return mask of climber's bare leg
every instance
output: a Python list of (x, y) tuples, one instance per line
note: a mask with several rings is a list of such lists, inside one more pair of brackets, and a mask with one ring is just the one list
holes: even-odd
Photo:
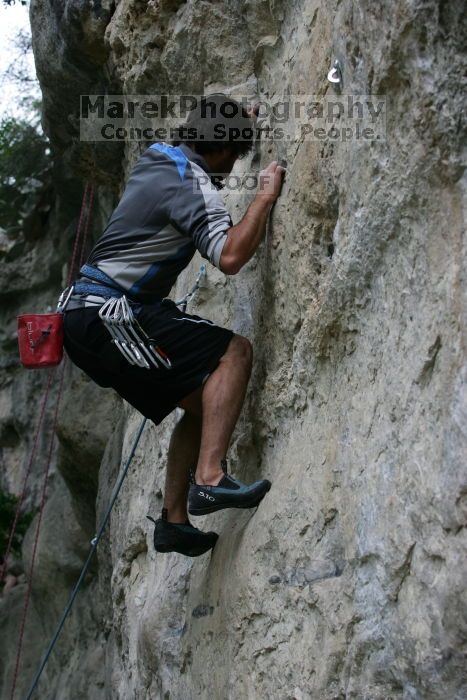
[(195, 478), (198, 483), (218, 484), (223, 475), (220, 465), (220, 460), (225, 457), (233, 431), (242, 407), (251, 370), (252, 358), (251, 345), (247, 339), (236, 335), (231, 341), (217, 368), (209, 377), (205, 384), (180, 401), (178, 405), (186, 411), (176, 426), (172, 435), (169, 448), (165, 490), (164, 507), (168, 509), (168, 521), (173, 522), (184, 522), (187, 517), (186, 503), (189, 486), (189, 471), (197, 465)]
[[(202, 388), (188, 398), (193, 402), (201, 399), (202, 421), (201, 443), (195, 477), (196, 483), (217, 485), (223, 476), (221, 461), (226, 456), (232, 435), (243, 404), (251, 371), (252, 361), (252, 350), (250, 342), (242, 336), (235, 335), (229, 343), (226, 353), (221, 357), (218, 367), (208, 378)], [(180, 406), (189, 408), (188, 403), (181, 402)]]
[(174, 428), (169, 445), (165, 483), (164, 506), (168, 511), (167, 518), (169, 522), (184, 523), (187, 518), (187, 497), (189, 486), (189, 475), (190, 469), (194, 469), (198, 459), (201, 437), (201, 415), (187, 410)]

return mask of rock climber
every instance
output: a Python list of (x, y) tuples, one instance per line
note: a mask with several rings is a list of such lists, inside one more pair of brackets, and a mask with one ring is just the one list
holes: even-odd
[[(221, 93), (201, 98), (171, 142), (153, 142), (143, 153), (132, 170), (122, 197), (81, 270), (64, 315), (65, 348), (71, 360), (101, 387), (113, 387), (119, 395), (157, 425), (178, 406), (185, 411), (174, 429), (169, 445), (162, 514), (155, 524), (154, 541), (157, 552), (176, 552), (195, 557), (213, 548), (218, 537), (216, 532), (202, 532), (191, 524), (187, 513), (197, 516), (227, 508), (251, 508), (257, 506), (272, 485), (266, 478), (246, 486), (227, 472), (226, 458), (232, 434), (242, 408), (252, 365), (251, 341), (202, 317), (184, 313), (167, 297), (181, 271), (187, 266), (196, 251), (225, 274), (236, 275), (255, 253), (263, 237), (269, 212), (280, 192), (284, 170), (275, 160), (261, 173), (269, 186), (259, 189), (240, 222), (234, 226), (220, 194), (219, 177), (230, 174), (236, 160), (253, 149), (254, 112)], [(120, 352), (98, 313), (107, 299), (126, 295), (139, 325), (170, 360), (171, 365), (147, 368), (133, 365)]]

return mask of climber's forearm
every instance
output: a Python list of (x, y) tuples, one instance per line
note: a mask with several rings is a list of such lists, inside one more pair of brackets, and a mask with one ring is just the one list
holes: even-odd
[(220, 269), (226, 274), (234, 275), (249, 261), (256, 251), (264, 235), (267, 219), (271, 208), (275, 200), (271, 198), (261, 194), (256, 196), (242, 219), (239, 223), (228, 230), (228, 236), (223, 248), (220, 260)]

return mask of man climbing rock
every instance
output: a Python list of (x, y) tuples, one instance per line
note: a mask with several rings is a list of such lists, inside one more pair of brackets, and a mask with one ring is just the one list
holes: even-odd
[[(156, 521), (154, 540), (157, 552), (175, 551), (192, 557), (204, 553), (215, 545), (217, 533), (201, 531), (191, 525), (186, 510), (194, 517), (226, 508), (252, 508), (259, 503), (271, 486), (265, 478), (247, 486), (226, 472), (226, 453), (243, 404), (252, 365), (252, 350), (249, 340), (198, 316), (183, 313), (167, 296), (181, 271), (187, 266), (196, 251), (227, 275), (237, 274), (255, 253), (263, 237), (269, 212), (280, 191), (284, 170), (274, 161), (263, 172), (269, 187), (259, 189), (242, 220), (234, 226), (218, 191), (220, 175), (230, 174), (236, 160), (252, 149), (254, 116), (231, 98), (219, 94), (201, 99), (179, 131), (179, 137), (171, 144), (153, 143), (134, 166), (121, 199), (80, 273), (65, 314), (65, 347), (72, 361), (102, 387), (110, 387), (157, 425), (178, 406), (185, 410), (173, 432), (169, 446), (162, 516)], [(129, 363), (98, 314), (108, 299), (126, 295), (138, 325), (168, 361), (147, 368)]]

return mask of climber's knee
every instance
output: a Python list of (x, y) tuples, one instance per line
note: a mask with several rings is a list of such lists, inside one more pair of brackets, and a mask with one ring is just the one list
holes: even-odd
[(253, 354), (252, 344), (248, 339), (243, 336), (235, 334), (228, 345), (226, 353), (221, 357), (221, 362), (235, 363), (237, 366), (242, 365), (249, 374), (252, 366)]
[[(231, 340), (226, 351), (219, 361), (219, 366), (228, 367), (240, 367), (244, 369), (247, 379), (251, 372), (253, 352), (251, 342), (246, 338), (236, 334)], [(177, 406), (184, 409), (186, 413), (199, 419), (202, 418), (203, 413), (202, 404), (202, 399), (205, 382), (202, 385), (178, 402)]]

